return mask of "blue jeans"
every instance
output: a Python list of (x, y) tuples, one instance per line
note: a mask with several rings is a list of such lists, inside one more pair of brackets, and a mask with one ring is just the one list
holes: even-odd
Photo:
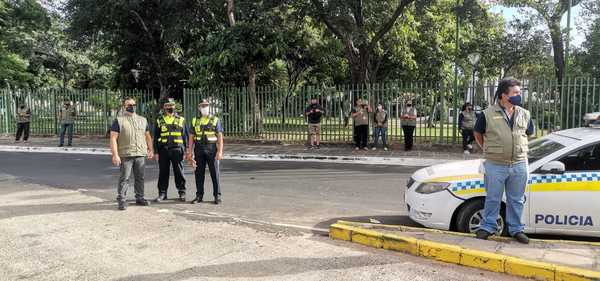
[(72, 144), (73, 134), (73, 124), (61, 124), (60, 137), (60, 145), (64, 145), (64, 141), (65, 133), (68, 133), (68, 145), (70, 145)]
[(379, 138), (381, 135), (382, 142), (384, 147), (387, 147), (387, 128), (383, 127), (374, 127), (373, 130), (374, 131), (373, 133), (374, 147), (377, 147)]
[(509, 234), (512, 236), (524, 230), (524, 225), (521, 221), (525, 199), (524, 195), (528, 177), (528, 167), (527, 162), (521, 162), (510, 165), (493, 163), (485, 160), (484, 165), (485, 173), (484, 180), (486, 192), (485, 206), (483, 212), (483, 220), (480, 228), (491, 233), (495, 233), (498, 227), (497, 220), (500, 210), (504, 191), (506, 190), (506, 223), (508, 227)]

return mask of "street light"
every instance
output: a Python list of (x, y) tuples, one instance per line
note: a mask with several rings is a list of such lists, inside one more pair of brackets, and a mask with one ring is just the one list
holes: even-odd
[(468, 59), (470, 63), (471, 63), (473, 67), (472, 82), (472, 89), (466, 100), (468, 102), (474, 103), (475, 89), (476, 85), (475, 84), (476, 67), (479, 62), (481, 57), (479, 53), (472, 53), (468, 55)]

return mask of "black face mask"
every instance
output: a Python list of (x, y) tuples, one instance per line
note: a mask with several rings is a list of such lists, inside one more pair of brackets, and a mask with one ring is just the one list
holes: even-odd
[(135, 111), (135, 106), (127, 106), (126, 109), (126, 111), (130, 113), (134, 113)]
[(170, 114), (174, 113), (174, 108), (166, 108), (165, 111), (166, 112)]
[(21, 109), (25, 108), (25, 105), (21, 105), (20, 107)]

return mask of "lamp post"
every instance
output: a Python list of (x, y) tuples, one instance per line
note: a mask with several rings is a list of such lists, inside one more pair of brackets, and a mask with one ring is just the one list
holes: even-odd
[(138, 82), (140, 71), (136, 69), (132, 69), (130, 70), (131, 72), (133, 77), (134, 77), (136, 85), (136, 89), (137, 91)]
[(479, 62), (481, 57), (479, 53), (472, 53), (468, 55), (469, 62), (471, 63), (473, 67), (472, 78), (472, 87), (470, 93), (465, 101), (468, 102), (474, 103), (475, 94), (475, 90), (476, 84), (475, 86), (476, 71), (476, 67)]

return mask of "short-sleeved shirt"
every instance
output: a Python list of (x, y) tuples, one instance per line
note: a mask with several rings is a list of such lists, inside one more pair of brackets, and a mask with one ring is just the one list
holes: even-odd
[[(316, 124), (320, 123), (324, 112), (323, 108), (320, 105), (316, 104), (315, 106), (311, 105), (306, 108), (305, 111), (308, 121), (308, 123), (312, 124)], [(317, 108), (321, 112), (317, 112), (311, 113), (312, 110), (316, 110)]]
[[(221, 121), (221, 119), (218, 119), (217, 122), (215, 129), (216, 132), (219, 133), (223, 133), (224, 131)], [(190, 129), (190, 133), (196, 135), (201, 134), (201, 132), (196, 132), (195, 126), (192, 126)], [(196, 119), (199, 120), (199, 118)]]
[[(117, 119), (115, 119), (112, 124), (111, 127), (111, 131), (113, 132), (120, 133), (120, 126)], [(150, 126), (148, 123), (146, 127), (146, 132), (150, 132)]]
[[(474, 131), (481, 134), (485, 134), (487, 126), (486, 123), (486, 119), (484, 114), (480, 114), (477, 119), (477, 120), (475, 124)], [(531, 119), (530, 118), (526, 132), (526, 134), (530, 136), (534, 134), (535, 130), (534, 125)], [(506, 115), (505, 119), (511, 129), (513, 128), (514, 120), (514, 113), (513, 111), (513, 115), (509, 120)]]

